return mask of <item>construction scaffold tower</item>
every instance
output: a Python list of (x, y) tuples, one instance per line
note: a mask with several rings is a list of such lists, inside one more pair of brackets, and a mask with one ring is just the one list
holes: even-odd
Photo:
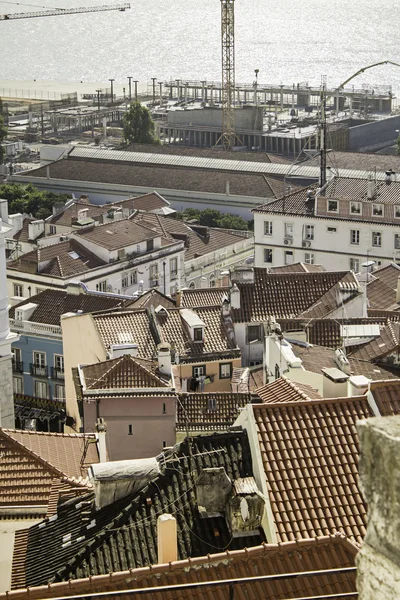
[(222, 52), (222, 134), (220, 140), (225, 150), (230, 150), (234, 145), (236, 136), (234, 103), (235, 93), (235, 52), (234, 29), (234, 0), (221, 0), (221, 30)]

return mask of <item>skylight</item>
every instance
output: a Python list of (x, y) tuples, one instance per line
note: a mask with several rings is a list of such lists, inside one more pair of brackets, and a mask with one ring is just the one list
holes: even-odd
[(70, 251), (72, 252), (68, 252), (68, 254), (71, 258), (75, 259), (79, 259), (80, 257), (78, 253), (74, 251)]

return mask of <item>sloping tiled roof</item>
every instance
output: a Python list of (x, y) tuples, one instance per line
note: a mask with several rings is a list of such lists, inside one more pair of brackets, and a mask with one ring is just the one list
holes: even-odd
[(142, 361), (136, 360), (133, 356), (125, 355), (121, 357), (84, 366), (82, 368), (83, 379), (81, 381), (85, 386), (87, 390), (99, 390), (126, 389), (162, 387), (167, 387), (167, 383), (161, 379), (151, 370), (145, 367)]
[[(63, 278), (86, 271), (105, 264), (105, 262), (83, 247), (74, 238), (66, 241), (36, 249), (21, 256), (19, 259), (8, 264), (6, 268), (20, 271), (24, 271), (35, 265), (37, 273), (40, 264), (40, 274)], [(70, 253), (75, 253), (72, 257)]]
[(135, 300), (125, 302), (124, 306), (129, 309), (138, 308), (146, 308), (152, 306), (155, 308), (162, 306), (166, 308), (171, 308), (175, 307), (175, 302), (169, 297), (165, 295), (159, 291), (154, 289), (146, 292), (140, 296)]
[[(19, 242), (26, 242), (33, 241), (35, 240), (30, 240), (29, 235), (29, 224), (36, 221), (37, 219), (26, 217), (23, 220), (23, 224), (21, 229), (17, 232), (14, 234), (13, 239)], [(41, 235), (34, 239), (38, 239), (44, 235), (44, 231)]]
[(180, 394), (177, 406), (177, 424), (176, 426), (178, 431), (226, 431), (235, 421), (241, 409), (252, 400), (249, 393), (211, 392), (209, 393), (202, 393)]
[(212, 288), (186, 289), (179, 292), (181, 300), (180, 301), (180, 306), (187, 308), (193, 308), (211, 306), (222, 306), (222, 300), (225, 296), (229, 297), (230, 287), (214, 287)]
[(65, 208), (61, 211), (47, 219), (46, 222), (50, 224), (55, 224), (61, 226), (71, 227), (79, 218), (79, 211), (85, 209), (85, 218), (89, 218), (97, 221), (99, 217), (107, 212), (112, 206), (108, 204), (102, 205), (91, 204), (90, 202), (85, 202), (77, 200), (69, 206)]
[(370, 388), (380, 413), (383, 416), (396, 414), (400, 414), (400, 379), (396, 380), (377, 381), (372, 383), (371, 384)]
[[(234, 590), (234, 600), (276, 600), (286, 598), (305, 597), (311, 595), (329, 595), (333, 598), (335, 594), (352, 593), (351, 600), (356, 600), (356, 590), (355, 572), (339, 572), (307, 577), (305, 572), (332, 569), (341, 569), (354, 566), (354, 561), (358, 548), (344, 537), (336, 535), (279, 544), (265, 544), (242, 550), (221, 552), (195, 559), (188, 559), (164, 565), (159, 565), (71, 581), (64, 583), (54, 583), (49, 586), (12, 591), (6, 596), (10, 600), (36, 600), (80, 594), (90, 596), (97, 592), (105, 592), (141, 588), (161, 587), (175, 584), (214, 581), (291, 573), (302, 573), (301, 577), (281, 578), (277, 580), (248, 582), (244, 585), (235, 585)], [(160, 592), (167, 600), (176, 600), (184, 598), (194, 600), (213, 600), (224, 597), (226, 586), (193, 588), (187, 591), (180, 590)], [(154, 600), (155, 595), (150, 592), (140, 595), (145, 600)], [(5, 595), (0, 595), (0, 600), (7, 600)]]
[(148, 316), (146, 310), (135, 310), (94, 316), (94, 322), (105, 347), (108, 350), (112, 344), (130, 343), (134, 343), (138, 345), (138, 357), (151, 359), (155, 353), (156, 344), (150, 329), (150, 325)]
[(150, 211), (165, 207), (171, 204), (166, 200), (159, 194), (155, 192), (147, 194), (134, 198), (133, 203), (133, 209), (138, 210)]
[(306, 190), (314, 188), (311, 185), (311, 188), (302, 188), (291, 193), (274, 201), (263, 204), (253, 209), (252, 212), (257, 213), (263, 213), (267, 214), (274, 213), (286, 215), (296, 215), (314, 217), (315, 219), (315, 200), (314, 196), (308, 198)]
[(26, 506), (38, 505), (47, 507), (53, 487), (56, 481), (65, 482), (70, 487), (79, 487), (78, 480), (87, 476), (87, 465), (98, 462), (98, 453), (94, 434), (61, 434), (5, 429), (0, 429), (0, 447), (2, 458), (0, 465), (0, 505), (4, 507), (21, 505)]
[(78, 238), (81, 238), (110, 251), (119, 249), (148, 240), (158, 237), (157, 232), (153, 232), (147, 228), (142, 226), (130, 218), (119, 220), (113, 223), (108, 223), (93, 227), (93, 229), (75, 233)]
[(322, 265), (307, 264), (300, 262), (289, 265), (286, 265), (274, 267), (271, 267), (270, 270), (271, 273), (288, 273), (309, 272), (307, 273), (315, 272), (319, 272), (326, 271), (325, 267)]
[(47, 289), (42, 292), (23, 301), (11, 307), (9, 314), (10, 318), (15, 318), (15, 313), (16, 309), (29, 303), (33, 303), (38, 305), (30, 317), (28, 321), (56, 325), (60, 325), (60, 316), (68, 312), (77, 312), (88, 313), (111, 309), (122, 305), (123, 301), (120, 299), (105, 296), (100, 296), (88, 293), (72, 294), (67, 293), (67, 291)]
[(398, 281), (400, 274), (400, 267), (393, 263), (391, 263), (374, 271), (372, 275), (372, 280), (367, 284), (368, 307), (369, 310), (384, 310), (395, 311), (400, 309), (400, 305), (396, 303), (396, 296)]
[(260, 268), (254, 268), (254, 283), (238, 283), (241, 298), (241, 309), (232, 309), (234, 322), (266, 321), (271, 316), (278, 318), (291, 318), (303, 315), (307, 318), (316, 318), (327, 317), (338, 305), (337, 296), (346, 289), (351, 297), (360, 292), (357, 280), (352, 272), (282, 273), (268, 273), (266, 269)]
[[(178, 559), (201, 556), (220, 550), (241, 548), (258, 544), (263, 540), (261, 535), (239, 538), (230, 536), (224, 517), (201, 518), (194, 491), (198, 476), (204, 467), (224, 467), (227, 475), (232, 481), (252, 475), (251, 455), (246, 432), (236, 431), (187, 439), (175, 448), (167, 462), (160, 462), (161, 474), (151, 481), (134, 497), (130, 496), (96, 511), (91, 496), (87, 497), (85, 503), (72, 501), (60, 506), (57, 520), (46, 522), (45, 526), (35, 525), (29, 529), (25, 561), (26, 585), (33, 586), (56, 581), (64, 581), (157, 564), (157, 516), (166, 513), (177, 515), (178, 539)], [(63, 539), (66, 534), (71, 536), (71, 545), (64, 544)]]
[(399, 348), (400, 342), (400, 323), (398, 322), (388, 321), (385, 327), (381, 327), (380, 336), (365, 344), (364, 344), (354, 351), (349, 350), (349, 355), (360, 360), (372, 361), (377, 361), (394, 352)]
[(257, 389), (255, 393), (260, 399), (261, 402), (266, 403), (304, 402), (306, 400), (322, 399), (321, 395), (310, 385), (298, 383), (291, 380), (284, 376)]

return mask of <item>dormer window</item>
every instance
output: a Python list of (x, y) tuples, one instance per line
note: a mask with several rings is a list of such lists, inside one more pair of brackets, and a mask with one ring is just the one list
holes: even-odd
[(328, 212), (338, 212), (338, 202), (339, 201), (335, 200), (328, 199), (327, 204), (328, 205), (327, 208)]
[(383, 216), (383, 205), (381, 204), (373, 204), (372, 210), (372, 214), (375, 216)]
[(203, 342), (204, 340), (204, 335), (203, 328), (197, 327), (199, 328), (194, 328), (194, 341), (197, 342)]
[(357, 215), (361, 215), (361, 203), (359, 202), (351, 202), (350, 205), (350, 213), (353, 214)]

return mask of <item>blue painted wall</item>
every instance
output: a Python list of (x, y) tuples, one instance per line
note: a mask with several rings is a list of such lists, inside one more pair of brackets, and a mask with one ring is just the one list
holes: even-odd
[[(22, 334), (19, 341), (13, 344), (11, 348), (17, 348), (21, 349), (23, 365), (23, 375), (14, 371), (13, 376), (23, 376), (23, 393), (30, 396), (35, 396), (35, 380), (42, 381), (47, 381), (49, 392), (49, 398), (55, 398), (55, 384), (64, 385), (64, 380), (60, 379), (56, 381), (51, 379), (51, 369), (54, 365), (54, 354), (62, 355), (63, 351), (62, 340), (26, 335)], [(34, 363), (33, 353), (36, 352), (44, 352), (46, 355), (46, 364), (48, 367), (48, 378), (35, 377), (30, 374), (30, 363)]]

